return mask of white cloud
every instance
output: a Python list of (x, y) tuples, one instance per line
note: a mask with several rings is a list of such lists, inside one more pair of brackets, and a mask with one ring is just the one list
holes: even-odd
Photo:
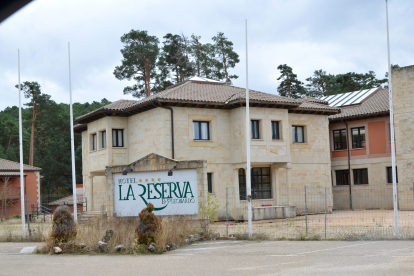
[[(148, 1), (124, 1), (38, 0), (33, 2), (0, 25), (0, 110), (18, 103), (18, 95), (14, 86), (17, 82), (17, 48), (21, 49), (21, 81), (39, 81), (43, 92), (51, 95), (56, 102), (68, 102), (68, 73), (67, 42), (71, 42), (72, 88), (74, 101), (85, 102), (98, 101), (105, 97), (112, 101), (123, 98), (133, 98), (122, 94), (122, 90), (130, 82), (117, 80), (112, 73), (116, 65), (120, 64), (121, 36), (132, 29), (146, 30), (160, 39), (167, 33), (185, 33), (188, 37), (193, 33), (202, 36), (202, 41), (207, 42), (220, 30), (233, 42), (241, 60), (233, 72), (240, 76), (233, 84), (245, 87), (245, 62), (244, 19), (249, 19), (249, 77), (250, 88), (276, 94), (278, 72), (277, 65), (284, 63), (290, 65), (302, 81), (311, 76), (314, 70), (323, 69), (330, 73), (343, 73), (353, 71), (363, 73), (373, 70), (382, 78), (387, 68), (385, 21), (385, 1), (369, 0), (364, 1), (352, 0), (324, 1), (320, 0), (264, 1), (226, 1), (212, 0), (207, 2), (154, 0)], [(406, 66), (414, 63), (411, 53), (414, 45), (411, 29), (414, 24), (414, 2), (407, 0), (389, 0), (392, 63)]]

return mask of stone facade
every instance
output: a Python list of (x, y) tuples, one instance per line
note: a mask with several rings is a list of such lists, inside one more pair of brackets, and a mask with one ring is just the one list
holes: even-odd
[[(251, 140), (251, 167), (269, 167), (271, 172), (271, 198), (252, 200), (252, 207), (259, 207), (269, 204), (275, 206), (296, 206), (297, 213), (304, 212), (304, 186), (328, 189), (328, 210), (333, 207), (329, 137), (329, 123), (326, 115), (288, 113), (288, 109), (263, 107), (250, 107), (250, 119), (259, 121), (260, 129), (260, 138)], [(175, 162), (191, 160), (205, 160), (206, 173), (212, 173), (212, 192), (220, 202), (219, 217), (225, 218), (226, 188), (228, 189), (229, 213), (233, 219), (247, 219), (247, 201), (239, 198), (239, 181), (238, 172), (240, 168), (246, 169), (245, 122), (245, 107), (229, 109), (198, 108), (173, 106), (174, 114), (174, 142)], [(109, 198), (112, 184), (109, 180), (107, 167), (111, 170), (116, 166), (125, 166), (153, 152), (167, 157), (172, 157), (170, 109), (155, 108), (127, 117), (108, 116), (96, 120), (87, 124), (87, 130), (82, 132), (83, 171), (85, 195), (92, 210), (106, 210), (109, 216), (113, 211)], [(193, 140), (193, 121), (208, 121), (210, 128), (210, 141)], [(291, 125), (304, 126), (305, 134), (305, 143), (292, 143)], [(112, 148), (112, 129), (124, 129), (124, 147)], [(278, 121), (280, 125), (280, 140), (272, 140), (271, 121)], [(102, 131), (106, 131), (107, 147), (103, 149), (99, 148)], [(92, 135), (96, 132), (98, 139), (98, 150), (92, 150)], [(322, 200), (314, 205), (315, 210), (324, 211), (324, 203)], [(203, 196), (205, 196), (205, 186), (203, 186)]]
[(396, 145), (396, 158), (398, 170), (398, 202), (400, 210), (414, 210), (413, 184), (414, 180), (414, 66), (405, 67), (392, 69), (393, 106), (394, 110), (395, 137)]

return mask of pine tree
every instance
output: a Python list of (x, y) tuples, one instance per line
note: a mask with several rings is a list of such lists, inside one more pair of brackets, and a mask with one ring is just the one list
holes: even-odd
[(233, 43), (226, 38), (222, 32), (219, 33), (211, 39), (214, 41), (214, 48), (217, 55), (218, 61), (216, 65), (216, 69), (214, 73), (217, 79), (225, 79), (227, 84), (231, 84), (231, 79), (236, 79), (239, 77), (236, 75), (229, 75), (229, 68), (234, 68), (236, 64), (240, 61), (239, 56), (233, 49)]
[(121, 51), (123, 58), (121, 66), (116, 66), (114, 73), (115, 77), (120, 80), (126, 79), (131, 80), (132, 77), (138, 83), (132, 86), (128, 86), (124, 88), (124, 94), (131, 94), (135, 97), (151, 96), (151, 86), (155, 84), (151, 83), (151, 78), (154, 78), (156, 74), (156, 63), (159, 53), (159, 47), (158, 45), (159, 41), (157, 37), (148, 35), (147, 31), (131, 30), (129, 33), (125, 34), (121, 37), (121, 42), (124, 43), (124, 47)]
[(297, 75), (293, 73), (293, 69), (285, 64), (277, 66), (277, 69), (280, 70), (281, 75), (280, 76), (277, 80), (282, 80), (282, 81), (277, 89), (278, 93), (282, 96), (286, 96), (290, 98), (298, 98), (306, 94), (306, 91), (304, 87), (303, 88), (303, 83), (297, 79)]

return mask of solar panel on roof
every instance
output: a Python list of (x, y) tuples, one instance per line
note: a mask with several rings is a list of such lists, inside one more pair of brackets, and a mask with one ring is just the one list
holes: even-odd
[(361, 90), (358, 91), (348, 92), (340, 94), (332, 95), (321, 98), (323, 100), (328, 101), (329, 105), (334, 107), (350, 105), (354, 104), (358, 104), (360, 103), (369, 96), (377, 90), (377, 88), (373, 88), (369, 89)]

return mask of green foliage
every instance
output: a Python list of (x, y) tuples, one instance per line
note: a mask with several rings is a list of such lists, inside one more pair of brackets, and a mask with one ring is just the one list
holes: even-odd
[(132, 31), (120, 37), (125, 47), (120, 51), (123, 55), (122, 65), (115, 68), (114, 73), (115, 77), (120, 80), (127, 79), (129, 80), (134, 79), (137, 83), (132, 86), (124, 87), (124, 94), (131, 94), (135, 97), (139, 98), (162, 91), (172, 85), (183, 81), (195, 75), (202, 77), (211, 78), (217, 80), (224, 80), (230, 84), (232, 79), (238, 78), (238, 76), (229, 74), (229, 69), (234, 68), (239, 61), (239, 56), (233, 49), (233, 43), (226, 38), (222, 32), (220, 32), (212, 38), (214, 43), (201, 44), (201, 37), (193, 34), (190, 39), (183, 34), (177, 34), (167, 33), (163, 38), (162, 46), (160, 48), (158, 38), (148, 35), (147, 31), (140, 31), (130, 30)]
[[(361, 90), (379, 87), (384, 85), (388, 88), (388, 82), (387, 78), (388, 74), (386, 74), (386, 78), (382, 79), (377, 79), (375, 72), (371, 71), (367, 73), (360, 73), (350, 72), (342, 74), (332, 75), (334, 74), (328, 74), (323, 69), (315, 70), (313, 76), (306, 79), (307, 83), (305, 86), (297, 79), (297, 75), (292, 73), (292, 68), (284, 64), (277, 67), (281, 71), (281, 75), (277, 80), (283, 79), (278, 88), (279, 95), (295, 98), (306, 96), (319, 98), (319, 97)], [(398, 65), (392, 65), (392, 68), (398, 68)]]
[(225, 79), (227, 84), (231, 84), (231, 79), (236, 79), (239, 77), (236, 75), (229, 75), (228, 68), (234, 68), (236, 64), (240, 61), (237, 53), (233, 49), (233, 43), (226, 38), (222, 32), (219, 33), (211, 39), (214, 41), (214, 49), (217, 55), (218, 59), (214, 73), (217, 79)]
[[(61, 193), (70, 193), (72, 188), (71, 175), (72, 175), (70, 151), (70, 124), (69, 105), (63, 103), (59, 104), (53, 101), (49, 95), (45, 94), (36, 94), (36, 99), (39, 104), (35, 127), (34, 146), (34, 166), (42, 168), (42, 193), (54, 194)], [(19, 162), (19, 135), (18, 124), (19, 120), (18, 111), (18, 107), (14, 106), (0, 111), (0, 158), (10, 160), (15, 162)], [(33, 116), (33, 105), (22, 109), (23, 151), (24, 163), (29, 164), (29, 154), (30, 140)], [(110, 103), (108, 100), (104, 99), (102, 101), (90, 103), (73, 103), (74, 118), (90, 112)], [(82, 165), (81, 134), (75, 133), (75, 145), (76, 151), (75, 155), (77, 179), (77, 183), (82, 183)]]
[(121, 66), (116, 66), (114, 73), (115, 77), (120, 80), (126, 79), (130, 80), (133, 79), (138, 83), (132, 86), (128, 86), (124, 88), (124, 94), (131, 94), (135, 97), (149, 96), (151, 88), (151, 78), (154, 78), (156, 74), (156, 63), (159, 52), (159, 47), (158, 45), (159, 41), (157, 37), (148, 35), (147, 31), (131, 30), (129, 33), (125, 34), (121, 37), (121, 42), (124, 43), (124, 47), (121, 51), (123, 58)]
[(206, 204), (203, 205), (200, 210), (200, 216), (205, 219), (208, 219), (210, 223), (217, 221), (218, 221), (217, 210), (220, 206), (219, 202), (218, 202), (217, 198), (210, 193), (207, 194), (207, 199)]
[(60, 205), (55, 211), (53, 215), (52, 227), (52, 231), (51, 235), (53, 240), (55, 244), (64, 243), (75, 238), (77, 234), (76, 225), (74, 221), (73, 217), (68, 206), (66, 205)]
[(161, 222), (157, 216), (153, 213), (154, 209), (154, 204), (148, 203), (147, 207), (142, 210), (139, 214), (140, 220), (137, 227), (135, 231), (137, 238), (137, 244), (143, 244), (148, 245), (153, 242), (155, 242), (156, 238), (162, 234)]
[(277, 80), (282, 80), (277, 89), (279, 95), (284, 96), (291, 98), (298, 98), (305, 94), (305, 88), (303, 87), (303, 83), (297, 79), (297, 75), (293, 73), (293, 69), (285, 64), (277, 66), (277, 69), (280, 70), (281, 75), (280, 76)]

